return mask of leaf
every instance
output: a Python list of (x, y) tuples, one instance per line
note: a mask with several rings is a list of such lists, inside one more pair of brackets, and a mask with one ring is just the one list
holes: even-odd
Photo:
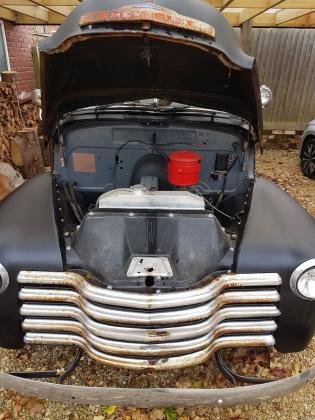
[(199, 389), (203, 387), (203, 383), (202, 379), (199, 379), (191, 381), (192, 387), (196, 389)]
[(166, 415), (166, 420), (176, 420), (177, 418), (177, 413), (175, 409), (176, 408), (165, 408), (164, 411), (165, 417)]
[(108, 406), (101, 406), (101, 410), (104, 415), (109, 417), (113, 415), (114, 414), (115, 414), (117, 408), (118, 407), (114, 405), (110, 405)]
[(278, 379), (282, 379), (286, 378), (286, 370), (282, 368), (278, 368), (276, 367), (270, 370), (271, 374), (275, 376)]
[(42, 402), (41, 401), (34, 398), (30, 398), (27, 402), (25, 406), (26, 409), (29, 415), (32, 417), (36, 414), (41, 413), (44, 411), (44, 406)]

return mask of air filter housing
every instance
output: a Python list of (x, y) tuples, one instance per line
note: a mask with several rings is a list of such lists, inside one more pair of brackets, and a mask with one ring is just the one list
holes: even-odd
[(200, 179), (201, 163), (201, 156), (198, 152), (183, 150), (171, 152), (168, 158), (168, 182), (173, 185), (179, 187), (187, 187), (192, 186), (198, 184)]

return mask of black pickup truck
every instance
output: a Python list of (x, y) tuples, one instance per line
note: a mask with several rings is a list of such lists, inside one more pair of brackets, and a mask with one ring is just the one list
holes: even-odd
[(43, 122), (52, 171), (31, 179), (0, 203), (0, 347), (16, 349), (26, 345), (76, 345), (99, 363), (136, 370), (161, 370), (185, 367), (204, 362), (216, 352), (227, 347), (274, 346), (279, 352), (297, 352), (306, 348), (315, 331), (315, 222), (287, 193), (269, 181), (255, 177), (255, 148), (261, 143), (262, 107), (256, 62), (241, 49), (233, 29), (219, 11), (200, 0), (159, 0), (147, 3), (124, 0), (90, 0), (79, 4), (53, 36), (40, 42)]

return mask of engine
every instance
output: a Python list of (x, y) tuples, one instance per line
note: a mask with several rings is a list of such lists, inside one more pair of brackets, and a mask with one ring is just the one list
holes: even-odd
[[(197, 153), (182, 153), (173, 156), (174, 160), (169, 161), (168, 176), (175, 189), (168, 191), (158, 189), (158, 178), (146, 176), (141, 179), (141, 184), (121, 189), (112, 190), (101, 195), (98, 199), (94, 210), (89, 212), (68, 246), (67, 260), (71, 268), (82, 269), (90, 273), (105, 286), (126, 289), (154, 288), (159, 289), (184, 289), (200, 281), (209, 274), (225, 268), (231, 264), (232, 257), (229, 238), (217, 219), (211, 212), (207, 211), (203, 197), (186, 189), (194, 183), (198, 183), (198, 173), (200, 166), (200, 158)], [(180, 164), (180, 159), (184, 159), (183, 165)]]

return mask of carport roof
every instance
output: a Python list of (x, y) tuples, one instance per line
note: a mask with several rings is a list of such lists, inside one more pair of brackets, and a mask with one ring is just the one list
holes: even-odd
[[(204, 0), (223, 12), (233, 26), (239, 26), (252, 19), (253, 27), (315, 27), (315, 0)], [(8, 20), (18, 24), (29, 24), (38, 25), (52, 24), (54, 25), (61, 24), (65, 18), (80, 1), (78, 0), (0, 0), (0, 18)]]

